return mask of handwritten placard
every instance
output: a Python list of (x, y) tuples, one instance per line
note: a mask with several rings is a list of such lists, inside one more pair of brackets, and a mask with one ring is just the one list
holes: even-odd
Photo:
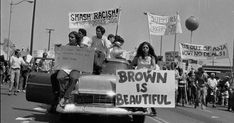
[(58, 47), (55, 47), (55, 64), (54, 69), (63, 69), (76, 70), (84, 72), (92, 72), (93, 70), (94, 52), (94, 50), (86, 48), (81, 48), (74, 46), (62, 46)]
[(170, 71), (156, 70), (149, 72), (146, 70), (118, 70), (117, 73), (118, 80), (116, 84), (116, 106), (121, 107), (169, 107), (171, 108), (175, 107), (175, 71)]

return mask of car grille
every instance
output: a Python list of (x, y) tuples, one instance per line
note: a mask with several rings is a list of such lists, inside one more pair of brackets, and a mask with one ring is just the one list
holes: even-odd
[(86, 104), (99, 103), (104, 104), (102, 103), (109, 104), (114, 104), (115, 100), (114, 102), (114, 97), (111, 97), (106, 95), (102, 95), (86, 94), (77, 94), (79, 95), (74, 95), (74, 102), (78, 104)]

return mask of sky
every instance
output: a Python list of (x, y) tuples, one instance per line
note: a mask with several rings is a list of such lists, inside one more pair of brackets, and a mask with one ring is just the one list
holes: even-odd
[[(169, 16), (174, 15), (179, 11), (183, 33), (177, 35), (176, 42), (176, 51), (179, 51), (179, 43), (190, 43), (190, 31), (186, 29), (185, 22), (190, 16), (194, 16), (198, 19), (199, 25), (197, 30), (193, 31), (192, 42), (194, 44), (215, 46), (227, 43), (229, 52), (230, 59), (215, 60), (215, 65), (223, 65), (228, 66), (232, 64), (233, 54), (234, 26), (234, 0), (37, 0), (36, 5), (36, 10), (34, 28), (34, 33), (33, 50), (40, 50), (47, 49), (49, 38), (48, 28), (55, 30), (51, 32), (51, 46), (58, 43), (65, 44), (68, 42), (68, 33), (75, 29), (69, 29), (69, 20), (68, 16), (69, 12), (90, 12), (120, 7), (122, 11), (121, 12), (120, 21), (117, 34), (124, 38), (125, 42), (122, 49), (128, 50), (132, 50), (144, 41), (149, 41), (149, 37), (147, 21), (147, 16), (142, 13), (149, 12), (159, 15), (165, 15)], [(16, 45), (16, 48), (29, 48), (30, 46), (32, 21), (33, 3), (23, 2), (21, 4), (13, 5), (12, 13), (11, 30), (10, 40)], [(10, 0), (1, 0), (1, 42), (8, 37), (10, 8)], [(174, 35), (163, 36), (162, 42), (162, 54), (164, 57), (165, 51), (174, 51)], [(160, 36), (156, 36), (152, 35), (151, 38), (153, 46), (157, 55), (160, 55)], [(106, 36), (111, 33), (115, 35), (116, 28), (116, 24), (105, 25), (106, 32)], [(88, 37), (95, 35), (95, 27), (86, 28)], [(211, 61), (204, 61), (204, 64), (211, 65)], [(22, 0), (13, 0), (14, 4)]]

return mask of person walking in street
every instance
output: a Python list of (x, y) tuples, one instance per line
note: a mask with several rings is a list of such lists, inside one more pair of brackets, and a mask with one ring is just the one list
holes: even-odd
[[(207, 77), (205, 73), (204, 72), (203, 68), (201, 67), (199, 67), (196, 75), (197, 92), (197, 101), (201, 103), (201, 109), (205, 109), (206, 102), (207, 90), (207, 86), (206, 88), (207, 84)], [(197, 106), (199, 105), (195, 105), (195, 109)]]
[[(20, 89), (24, 92), (25, 92), (28, 79), (29, 74), (31, 70), (32, 69), (28, 66), (21, 65), (21, 75), (20, 79), (21, 77), (20, 82), (20, 87), (21, 85)], [(25, 63), (29, 64), (26, 59), (27, 59), (27, 56), (23, 56), (23, 59)]]
[(3, 55), (1, 56), (0, 57), (0, 78), (1, 86), (3, 86), (1, 85), (5, 83), (5, 72), (6, 70), (4, 56)]
[[(217, 81), (215, 77), (215, 73), (211, 73), (210, 79), (209, 77), (208, 79), (208, 83), (207, 81), (208, 87), (208, 91), (207, 89), (208, 93), (208, 99), (210, 100), (211, 98), (212, 106), (212, 107), (216, 107), (216, 95), (217, 85)], [(208, 103), (208, 101), (205, 102)]]
[(137, 53), (130, 65), (132, 69), (133, 68), (138, 69), (142, 69), (155, 70), (156, 69), (157, 57), (155, 53), (153, 48), (150, 43), (146, 42), (144, 42), (140, 44), (137, 50)]
[(180, 99), (183, 107), (186, 102), (186, 97), (187, 93), (186, 95), (187, 81), (186, 80), (187, 78), (185, 74), (186, 73), (184, 73), (182, 68), (178, 68), (179, 75), (177, 79), (178, 79), (178, 90), (177, 105), (180, 101)]
[[(145, 69), (149, 72), (153, 70), (156, 70), (157, 69), (156, 65), (157, 61), (157, 57), (152, 46), (149, 42), (144, 42), (140, 44), (137, 50), (137, 53), (130, 65), (130, 68), (135, 69)], [(156, 112), (155, 108), (151, 107), (153, 108), (146, 108), (148, 112), (152, 113), (153, 116), (154, 114), (155, 116)]]
[(197, 91), (197, 87), (195, 81), (196, 76), (195, 71), (196, 70), (191, 70), (188, 74), (187, 80), (188, 84), (188, 100), (189, 104), (192, 104), (197, 105), (196, 102)]
[(11, 75), (10, 73), (11, 81), (8, 95), (11, 95), (13, 90), (14, 84), (15, 83), (16, 87), (15, 85), (14, 95), (17, 95), (16, 91), (17, 92), (19, 92), (19, 85), (20, 73), (21, 65), (23, 65), (27, 66), (29, 64), (26, 64), (22, 57), (20, 57), (21, 54), (19, 49), (17, 49), (16, 48), (15, 53), (12, 57), (11, 55), (10, 62), (10, 67)]

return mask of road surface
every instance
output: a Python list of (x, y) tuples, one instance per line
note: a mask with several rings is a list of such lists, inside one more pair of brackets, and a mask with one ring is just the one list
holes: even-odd
[[(90, 115), (76, 115), (78, 114), (71, 115), (65, 118), (61, 118), (61, 114), (55, 114), (47, 113), (46, 109), (49, 107), (48, 105), (26, 101), (25, 97), (25, 93), (21, 92), (16, 96), (15, 95), (7, 96), (8, 90), (7, 84), (1, 87), (1, 123), (71, 123), (75, 122), (79, 123), (84, 122), (84, 123), (91, 122), (97, 122), (97, 123), (101, 122), (112, 123), (127, 122), (132, 119), (129, 117), (102, 116)], [(225, 107), (221, 106), (217, 106), (217, 108), (212, 108), (209, 104), (205, 111), (200, 108), (194, 109), (191, 105), (187, 105), (184, 107), (177, 106), (176, 108), (168, 109), (157, 109), (158, 116), (154, 117), (145, 117), (145, 123), (230, 123), (234, 122), (234, 112), (227, 111)]]

